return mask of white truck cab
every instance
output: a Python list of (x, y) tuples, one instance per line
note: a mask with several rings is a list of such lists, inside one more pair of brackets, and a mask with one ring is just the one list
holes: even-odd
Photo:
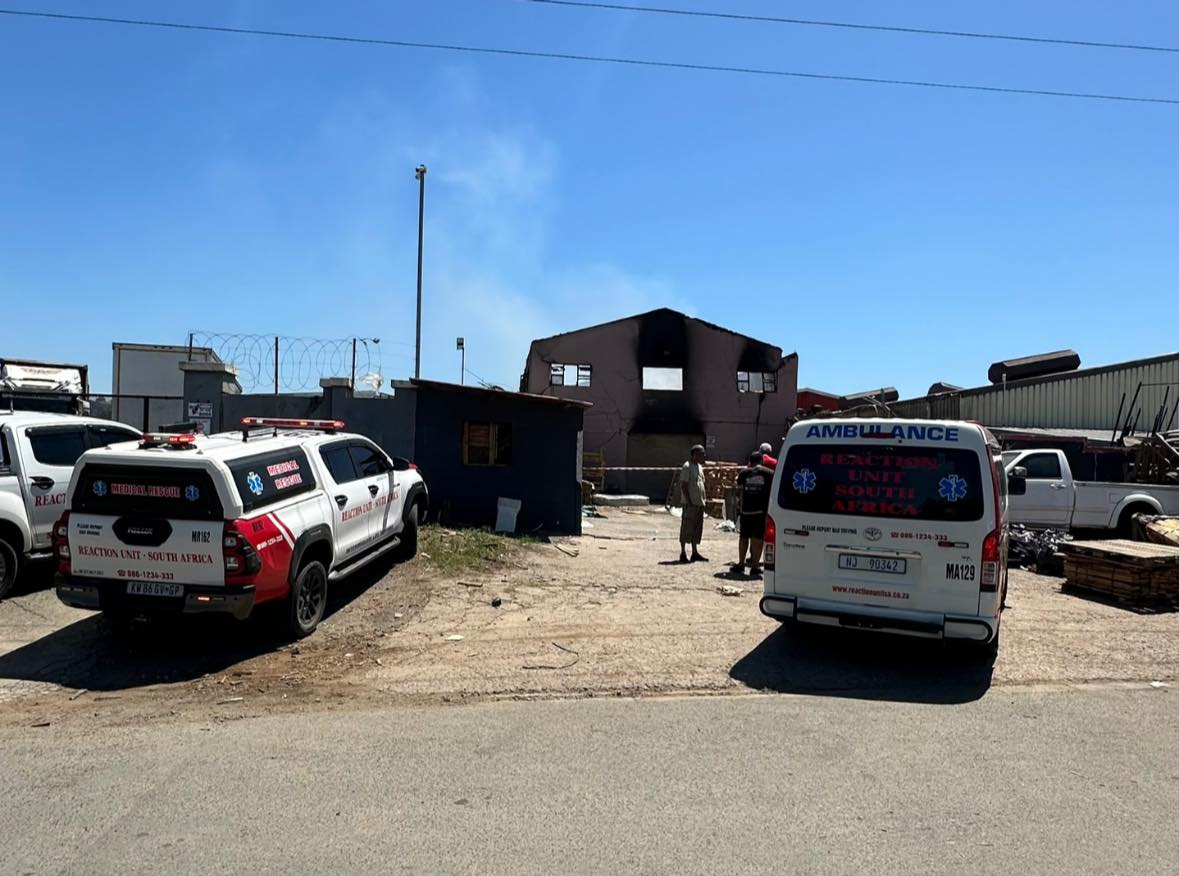
[[(981, 425), (965, 422), (877, 419), (804, 420), (791, 427), (778, 460), (766, 528), (766, 567), (761, 612), (781, 620), (878, 630), (937, 639), (959, 639), (996, 648), (1007, 580), (1007, 482), (997, 443)], [(1022, 482), (1013, 477), (1013, 490), (1022, 490)]]
[(1095, 529), (1116, 530), (1128, 536), (1133, 516), (1137, 513), (1179, 515), (1179, 486), (1086, 481), (1076, 480), (1065, 452), (1046, 448), (1003, 452), (1003, 462), (1009, 472), (1017, 467), (1026, 470), (1027, 489), (1024, 495), (1011, 498), (1010, 509), (1012, 522), (1039, 529)]
[(90, 417), (30, 411), (0, 411), (0, 598), (4, 597), (14, 584), (20, 568), (27, 560), (50, 558), (52, 526), (66, 506), (67, 492), (75, 464), (81, 455), (88, 450), (139, 438), (140, 433), (136, 429), (121, 423)]
[(285, 603), (287, 631), (297, 637), (310, 635), (325, 614), (328, 584), (395, 549), (407, 558), (416, 552), (418, 523), (427, 508), (427, 489), (417, 469), (406, 460), (392, 459), (364, 436), (346, 433), (341, 421), (244, 418), (241, 432), (212, 435), (162, 433), (145, 435), (142, 441), (89, 451), (79, 461), (71, 483), (65, 512), (54, 528), (54, 548), (58, 563), (58, 597), (72, 607), (98, 609), (119, 622), (136, 615), (221, 612), (245, 619), (258, 604)]

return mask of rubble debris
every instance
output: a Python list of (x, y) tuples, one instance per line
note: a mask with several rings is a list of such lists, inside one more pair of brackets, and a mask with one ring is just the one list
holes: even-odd
[(718, 523), (715, 528), (720, 531), (728, 532), (732, 532), (736, 531), (736, 524), (731, 520), (726, 519)]
[(724, 596), (741, 596), (744, 592), (742, 588), (731, 585), (723, 585), (717, 588), (719, 593)]
[(580, 658), (579, 652), (555, 642), (550, 642), (554, 647), (567, 653), (574, 655), (574, 659), (570, 662), (560, 665), (536, 664), (526, 664), (521, 667), (526, 670), (555, 670), (566, 669), (576, 664)]
[(644, 507), (650, 505), (650, 498), (645, 495), (629, 494), (620, 495), (602, 494), (595, 494), (593, 497), (593, 504), (597, 506), (614, 507)]
[(1063, 558), (1059, 555), (1061, 544), (1072, 540), (1072, 536), (1064, 530), (1034, 530), (1020, 524), (1015, 524), (1009, 530), (1008, 558), (1009, 565), (1018, 568), (1023, 567), (1041, 574), (1058, 576), (1063, 574), (1064, 568)]
[(482, 582), (468, 582), (458, 581), (457, 583), (461, 586), (469, 588), (482, 588), (483, 586)]
[(1179, 547), (1179, 517), (1154, 516), (1138, 514), (1133, 517), (1135, 540), (1171, 546)]
[(571, 557), (575, 557), (579, 556), (579, 552), (577, 549), (569, 548), (554, 542), (553, 546), (563, 553)]
[(244, 701), (244, 697), (240, 696), (236, 696), (227, 698), (218, 702), (217, 705), (225, 705), (229, 704), (238, 703)]
[(497, 596), (491, 600), (491, 606), (497, 608), (502, 605), (502, 601), (501, 597)]
[(445, 637), (446, 641), (452, 642), (456, 642), (464, 640), (464, 636), (460, 634), (452, 634)]

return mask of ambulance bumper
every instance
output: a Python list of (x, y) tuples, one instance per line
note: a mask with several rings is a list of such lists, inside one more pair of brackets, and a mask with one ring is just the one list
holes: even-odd
[(82, 609), (123, 611), (133, 614), (157, 615), (182, 614), (229, 614), (240, 620), (247, 618), (252, 611), (255, 600), (255, 590), (252, 585), (227, 587), (194, 585), (182, 585), (181, 595), (172, 597), (128, 595), (126, 582), (80, 578), (58, 575), (56, 579), (56, 592), (60, 601), (69, 606)]
[(872, 630), (927, 638), (958, 639), (984, 643), (990, 641), (995, 635), (994, 619), (900, 610), (822, 600), (803, 599), (792, 595), (768, 594), (761, 599), (760, 608), (763, 614), (778, 619), (789, 619), (822, 625)]

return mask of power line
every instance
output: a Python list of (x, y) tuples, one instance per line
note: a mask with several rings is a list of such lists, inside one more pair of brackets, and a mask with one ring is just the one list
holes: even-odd
[(1117, 49), (1172, 53), (1179, 53), (1178, 47), (1079, 40), (981, 32), (959, 31), (795, 18), (646, 6), (637, 6), (582, 0), (524, 0), (538, 4), (606, 10), (636, 12), (766, 23), (800, 25), (898, 33), (1010, 41), (1080, 47)]
[(683, 62), (472, 46), (245, 28), (173, 22), (0, 9), (0, 14), (56, 20), (117, 24), (144, 27), (260, 36), (406, 48), (414, 48), (493, 55), (614, 64), (631, 66), (776, 77), (969, 91), (977, 92), (1139, 103), (1179, 105), (1179, 99), (967, 84), (898, 79)]

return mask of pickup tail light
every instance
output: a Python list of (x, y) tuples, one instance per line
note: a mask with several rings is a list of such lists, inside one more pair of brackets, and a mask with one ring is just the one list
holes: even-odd
[(71, 556), (69, 544), (69, 522), (70, 514), (67, 510), (54, 525), (52, 532), (52, 545), (54, 556), (57, 562), (59, 573), (63, 575), (71, 575)]
[(222, 539), (224, 570), (227, 583), (236, 583), (229, 579), (242, 579), (256, 574), (261, 568), (261, 559), (256, 549), (235, 521), (225, 523)]
[(764, 534), (764, 544), (763, 567), (769, 570), (773, 570), (776, 558), (776, 525), (774, 519), (767, 513)]

